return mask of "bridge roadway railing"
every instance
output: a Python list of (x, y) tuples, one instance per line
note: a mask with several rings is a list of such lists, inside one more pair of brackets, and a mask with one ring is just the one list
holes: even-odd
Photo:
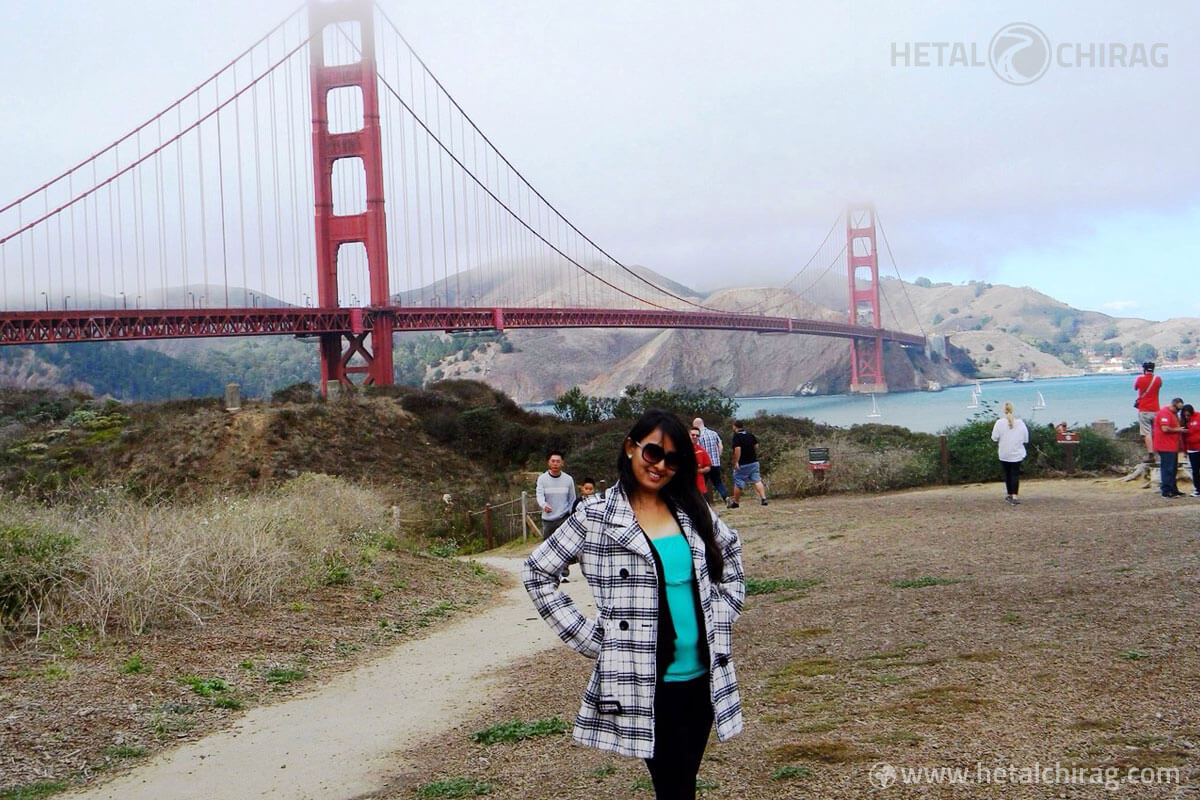
[(373, 328), (374, 321), (384, 314), (392, 319), (394, 331), (458, 331), (529, 328), (601, 328), (606, 327), (707, 329), (871, 339), (877, 337), (906, 346), (923, 347), (926, 341), (920, 335), (829, 321), (711, 311), (678, 311), (666, 309), (613, 309), (489, 307), (454, 308), (448, 307), (315, 308), (127, 309), (0, 312), (0, 346), (75, 342), (267, 335), (289, 335), (304, 336), (333, 333), (357, 334)]

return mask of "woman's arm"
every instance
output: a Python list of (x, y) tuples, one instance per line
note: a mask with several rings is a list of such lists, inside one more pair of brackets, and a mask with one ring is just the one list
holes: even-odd
[(742, 610), (745, 596), (745, 578), (742, 562), (742, 549), (739, 534), (714, 515), (714, 532), (717, 544), (721, 547), (724, 563), (721, 580), (713, 583), (714, 600), (718, 599), (729, 607), (729, 623), (736, 621)]
[(569, 646), (583, 655), (595, 658), (599, 654), (602, 631), (596, 620), (589, 620), (578, 610), (571, 597), (559, 589), (559, 577), (570, 561), (577, 558), (582, 551), (586, 533), (586, 509), (581, 509), (569, 517), (549, 538), (536, 548), (523, 565), (522, 574), (523, 584), (539, 613), (555, 633)]

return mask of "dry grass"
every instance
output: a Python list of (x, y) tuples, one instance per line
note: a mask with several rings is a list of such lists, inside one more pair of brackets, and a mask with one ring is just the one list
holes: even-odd
[(117, 490), (97, 490), (84, 499), (50, 508), (30, 507), (12, 500), (5, 504), (13, 516), (42, 530), (64, 533), (78, 542), (64, 579), (39, 615), (41, 626), (78, 626), (104, 637), (112, 630), (139, 636), (151, 628), (187, 621), (198, 623), (220, 610), (257, 608), (277, 601), (286, 586), (318, 585), (349, 581), (354, 569), (367, 560), (389, 534), (385, 500), (368, 489), (323, 475), (304, 475), (263, 496), (213, 499), (197, 503), (165, 502), (142, 503)]

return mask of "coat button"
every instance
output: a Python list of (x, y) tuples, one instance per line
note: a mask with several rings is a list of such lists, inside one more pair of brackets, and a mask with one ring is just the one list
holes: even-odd
[(625, 631), (629, 629), (629, 625), (627, 621), (622, 620), (619, 624), (620, 630)]
[(629, 577), (629, 571), (625, 568), (621, 568), (619, 572), (619, 576), (624, 579)]

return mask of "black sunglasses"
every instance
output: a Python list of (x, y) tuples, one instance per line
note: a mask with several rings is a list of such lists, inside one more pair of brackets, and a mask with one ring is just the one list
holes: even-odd
[(640, 449), (643, 462), (648, 465), (653, 465), (662, 461), (669, 470), (676, 471), (681, 465), (681, 455), (675, 451), (668, 452), (659, 444), (652, 442), (634, 444)]

